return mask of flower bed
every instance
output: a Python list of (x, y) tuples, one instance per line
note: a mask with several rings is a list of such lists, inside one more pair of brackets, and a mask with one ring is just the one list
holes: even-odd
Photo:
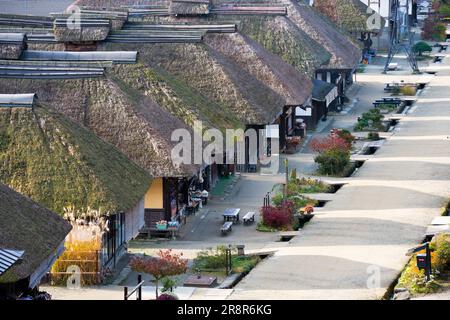
[(430, 293), (438, 291), (443, 282), (448, 282), (448, 277), (450, 273), (450, 234), (444, 234), (446, 233), (435, 236), (430, 244), (431, 257), (432, 275), (431, 281), (427, 282), (424, 270), (419, 270), (416, 261), (417, 254), (422, 254), (426, 251), (417, 252), (411, 259), (400, 276), (397, 286), (397, 288), (405, 288), (412, 294), (419, 294)]
[[(194, 261), (192, 269), (196, 271), (225, 274), (226, 268), (226, 246), (218, 246), (215, 248), (211, 248), (207, 250), (200, 251)], [(257, 265), (262, 259), (258, 256), (238, 256), (235, 248), (232, 251), (232, 264), (232, 272), (237, 273), (247, 273)]]

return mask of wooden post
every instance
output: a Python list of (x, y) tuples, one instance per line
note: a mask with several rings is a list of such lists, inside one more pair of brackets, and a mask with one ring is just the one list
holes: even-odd
[(425, 270), (427, 281), (430, 281), (431, 279), (431, 274), (432, 270), (431, 265), (431, 252), (429, 247), (429, 243), (427, 243), (426, 246), (426, 270)]
[(139, 273), (138, 278), (138, 287), (139, 285), (137, 296), (137, 300), (142, 300), (142, 287), (141, 283), (142, 281), (142, 277)]
[(124, 300), (128, 300), (128, 287), (124, 287)]
[(285, 176), (286, 182), (285, 180), (284, 197), (284, 201), (287, 201), (288, 194), (288, 190), (289, 174), (288, 159), (285, 159)]

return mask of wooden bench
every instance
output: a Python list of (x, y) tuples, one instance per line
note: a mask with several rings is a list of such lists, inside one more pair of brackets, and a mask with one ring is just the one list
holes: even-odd
[(244, 225), (245, 224), (249, 224), (254, 222), (255, 220), (255, 212), (248, 212), (243, 218)]
[(234, 222), (229, 221), (225, 222), (221, 228), (221, 232), (223, 236), (224, 235), (232, 231), (232, 227), (233, 223)]

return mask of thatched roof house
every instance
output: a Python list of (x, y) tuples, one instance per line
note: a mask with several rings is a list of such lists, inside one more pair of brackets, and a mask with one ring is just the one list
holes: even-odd
[[(80, 13), (80, 17), (82, 21), (91, 20), (101, 20), (108, 19), (111, 23), (111, 30), (120, 30), (124, 24), (128, 19), (128, 12), (125, 8), (121, 9), (107, 10), (94, 10), (89, 8), (83, 7)], [(62, 19), (67, 19), (71, 15), (63, 12), (61, 13), (51, 13), (51, 17)]]
[(188, 16), (205, 15), (209, 14), (210, 6), (210, 0), (169, 0), (169, 13), (176, 16), (179, 15), (184, 16)]
[(312, 38), (322, 45), (332, 56), (328, 64), (321, 66), (321, 68), (336, 69), (354, 69), (360, 62), (362, 53), (360, 48), (352, 41), (346, 33), (337, 29), (335, 25), (324, 16), (321, 15), (310, 6), (308, 4), (292, 0), (288, 0), (288, 18), (292, 21)]
[(140, 51), (140, 60), (148, 67), (163, 71), (179, 82), (184, 82), (201, 96), (205, 97), (219, 107), (213, 109), (218, 110), (222, 109), (219, 113), (209, 112), (205, 109), (193, 112), (197, 114), (210, 114), (209, 118), (213, 127), (221, 128), (228, 127), (226, 122), (222, 120), (221, 114), (232, 121), (227, 121), (234, 128), (236, 123), (233, 119), (237, 119), (242, 124), (259, 124), (270, 123), (279, 113), (285, 101), (282, 97), (264, 83), (257, 79), (250, 73), (220, 52), (204, 44), (155, 44), (151, 45), (134, 46), (133, 48)]
[(177, 110), (187, 118), (192, 116), (185, 109), (186, 104), (193, 104), (197, 101), (186, 101), (184, 97), (170, 90), (170, 85), (155, 77), (150, 87), (154, 92), (147, 96), (128, 84), (129, 80), (140, 84), (140, 79), (152, 76), (138, 64), (117, 66), (108, 72), (106, 79), (67, 80), (62, 81), (50, 80), (0, 80), (0, 91), (16, 92), (17, 88), (35, 90), (39, 96), (40, 102), (64, 114), (80, 124), (88, 128), (99, 137), (115, 146), (125, 155), (147, 171), (153, 177), (181, 177), (195, 175), (199, 167), (192, 165), (174, 165), (171, 156), (171, 150), (175, 143), (171, 141), (171, 135), (174, 130), (188, 127), (164, 109), (159, 106), (156, 97), (167, 104), (167, 108), (173, 108)]
[(19, 59), (23, 51), (27, 48), (26, 37), (25, 33), (0, 33), (0, 59), (15, 59), (15, 60)]
[(3, 253), (12, 253), (8, 250), (16, 250), (22, 253), (19, 257), (20, 261), (13, 262), (4, 272), (0, 273), (0, 293), (6, 294), (11, 293), (7, 288), (7, 284), (14, 284), (14, 289), (18, 291), (24, 290), (35, 287), (50, 268), (55, 259), (61, 254), (65, 239), (71, 229), (71, 225), (61, 217), (55, 213), (45, 208), (28, 198), (16, 192), (5, 185), (0, 184), (0, 249), (7, 249)]
[[(248, 72), (275, 92), (284, 98), (284, 105), (301, 105), (307, 102), (311, 94), (312, 84), (309, 78), (305, 75), (300, 73), (291, 66), (283, 61), (280, 57), (265, 50), (262, 46), (243, 34), (239, 33), (231, 34), (211, 34), (205, 37), (205, 41), (212, 49), (216, 50), (231, 60), (244, 70)], [(280, 106), (273, 106), (279, 110), (274, 110), (274, 114), (281, 111)]]
[[(339, 27), (345, 30), (353, 33), (366, 32), (373, 32), (378, 33), (385, 27), (385, 19), (375, 12), (369, 9), (367, 5), (358, 0), (314, 0), (314, 6), (318, 11), (327, 16)], [(380, 26), (372, 26), (368, 23), (369, 19), (374, 13), (380, 23)]]
[[(69, 209), (84, 214), (95, 212), (102, 214), (111, 214), (119, 212), (126, 212), (135, 206), (142, 198), (151, 182), (149, 174), (131, 161), (113, 146), (101, 140), (91, 132), (65, 117), (50, 111), (47, 107), (39, 107), (32, 111), (24, 108), (0, 109), (0, 177), (0, 181), (62, 216)], [(8, 85), (18, 90), (26, 85), (17, 80), (8, 80)], [(41, 82), (39, 94), (43, 94), (51, 87)], [(2, 80), (1, 91), (6, 90), (4, 85), (6, 81)], [(68, 112), (72, 111), (65, 103)]]
[(73, 21), (69, 18), (58, 18), (54, 20), (53, 31), (55, 39), (60, 42), (71, 42), (75, 43), (90, 42), (102, 41), (106, 39), (111, 29), (111, 22), (107, 19), (93, 19), (80, 17), (79, 21)]

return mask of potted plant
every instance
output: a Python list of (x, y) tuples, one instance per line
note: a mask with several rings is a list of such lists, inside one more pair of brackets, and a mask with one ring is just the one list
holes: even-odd
[(167, 221), (163, 220), (156, 222), (156, 229), (159, 230), (167, 230)]

